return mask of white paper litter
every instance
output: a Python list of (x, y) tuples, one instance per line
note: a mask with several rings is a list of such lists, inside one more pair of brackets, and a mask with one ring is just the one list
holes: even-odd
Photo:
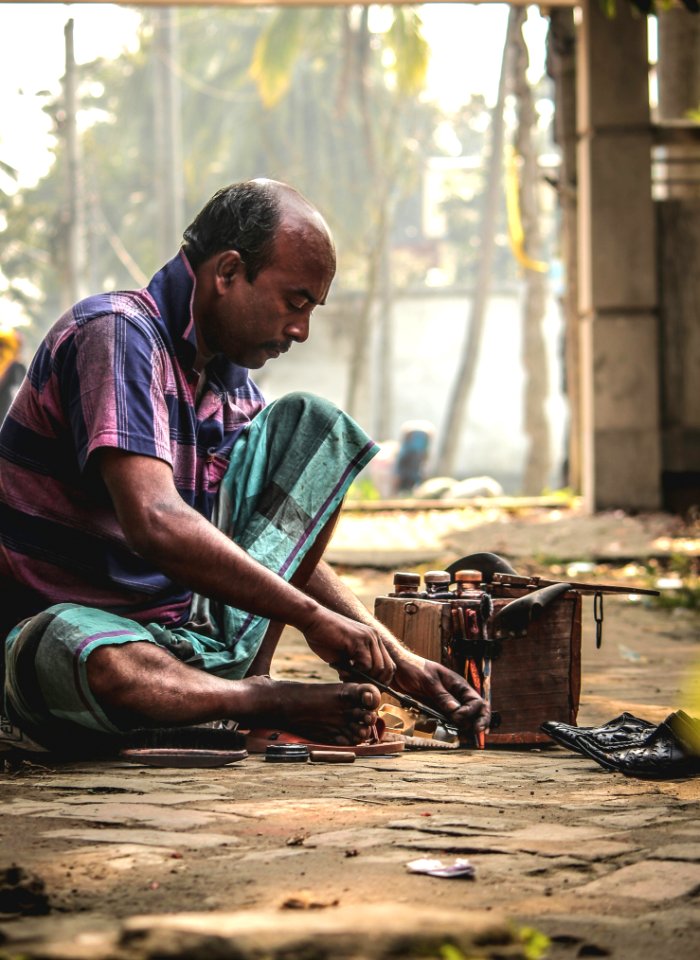
[(475, 869), (469, 860), (461, 858), (456, 859), (452, 864), (446, 864), (438, 859), (420, 858), (406, 863), (407, 868), (410, 872), (426, 874), (434, 877), (449, 878), (465, 877), (471, 879), (475, 877)]

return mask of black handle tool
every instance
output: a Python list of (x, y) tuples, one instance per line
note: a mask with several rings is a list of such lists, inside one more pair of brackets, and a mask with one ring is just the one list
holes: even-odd
[(354, 679), (366, 682), (375, 686), (381, 691), (395, 698), (403, 708), (416, 710), (431, 718), (439, 721), (450, 735), (457, 736), (458, 731), (455, 725), (441, 713), (422, 703), (409, 695), (399, 692), (378, 680), (364, 673), (349, 663), (340, 662), (329, 665), (341, 673), (346, 673)]

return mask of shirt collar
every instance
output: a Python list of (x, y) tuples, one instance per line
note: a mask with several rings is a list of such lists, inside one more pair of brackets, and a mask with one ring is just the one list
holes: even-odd
[[(161, 317), (172, 339), (178, 359), (186, 369), (193, 369), (197, 351), (196, 332), (192, 310), (196, 280), (194, 272), (182, 248), (178, 254), (161, 268), (152, 278), (147, 288), (148, 292), (156, 302)], [(225, 390), (232, 391), (248, 381), (248, 369), (231, 362), (221, 355), (215, 355), (207, 365), (207, 377)]]

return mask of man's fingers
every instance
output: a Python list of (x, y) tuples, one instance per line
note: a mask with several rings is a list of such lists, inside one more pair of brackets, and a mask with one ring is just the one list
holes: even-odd
[(453, 714), (454, 721), (458, 727), (463, 725), (468, 726), (472, 725), (478, 730), (482, 731), (488, 728), (491, 716), (490, 706), (476, 694), (477, 698), (468, 703), (462, 704), (458, 708)]
[(381, 638), (370, 628), (362, 627), (364, 632), (363, 643), (356, 648), (351, 657), (352, 663), (355, 667), (370, 676), (379, 680), (384, 683), (389, 683), (393, 678), (395, 671), (395, 664)]
[(379, 656), (373, 636), (362, 637), (362, 642), (358, 643), (357, 640), (353, 643), (349, 657), (352, 666), (366, 674), (374, 676), (375, 668)]
[(438, 681), (441, 685), (444, 692), (441, 701), (442, 708), (458, 727), (473, 727), (480, 731), (487, 729), (490, 719), (490, 708), (488, 704), (468, 682), (454, 672), (440, 668)]
[[(475, 691), (470, 691), (468, 702), (454, 702), (451, 697), (443, 703), (442, 711), (458, 728), (468, 728), (473, 726), (480, 730), (486, 729), (490, 719), (490, 709), (488, 705)], [(447, 707), (448, 703), (454, 703), (453, 707)]]
[(371, 632), (363, 638), (366, 642), (366, 646), (353, 646), (351, 654), (345, 654), (344, 658), (330, 663), (337, 670), (340, 678), (344, 681), (358, 679), (353, 673), (352, 668), (361, 672), (367, 676), (389, 686), (395, 677), (396, 665), (387, 648), (381, 639)]
[(378, 654), (375, 668), (371, 674), (385, 684), (391, 684), (396, 671), (396, 665), (387, 648), (381, 639), (377, 640), (377, 650)]
[(347, 678), (342, 671), (344, 666), (354, 667), (366, 674), (386, 682), (388, 678), (393, 677), (394, 669), (393, 662), (379, 634), (371, 627), (340, 615), (324, 611), (327, 619), (318, 621), (306, 632), (306, 638), (312, 650), (327, 662), (336, 666), (343, 680)]

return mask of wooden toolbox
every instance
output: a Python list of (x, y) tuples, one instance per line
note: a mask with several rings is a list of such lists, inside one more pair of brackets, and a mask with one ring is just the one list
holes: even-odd
[(500, 635), (497, 618), (502, 608), (528, 592), (518, 587), (492, 585), (488, 589), (487, 609), (491, 611), (480, 625), (479, 635), (472, 643), (456, 642), (454, 606), (461, 605), (468, 609), (485, 608), (475, 600), (446, 599), (442, 600), (381, 596), (375, 599), (375, 616), (412, 650), (424, 657), (441, 663), (464, 676), (466, 664), (471, 656), (479, 665), (482, 676), (482, 694), (489, 697), (495, 721), (485, 739), (485, 745), (552, 743), (538, 728), (546, 719), (575, 723), (580, 704), (582, 594), (571, 588), (559, 596), (519, 635)]

